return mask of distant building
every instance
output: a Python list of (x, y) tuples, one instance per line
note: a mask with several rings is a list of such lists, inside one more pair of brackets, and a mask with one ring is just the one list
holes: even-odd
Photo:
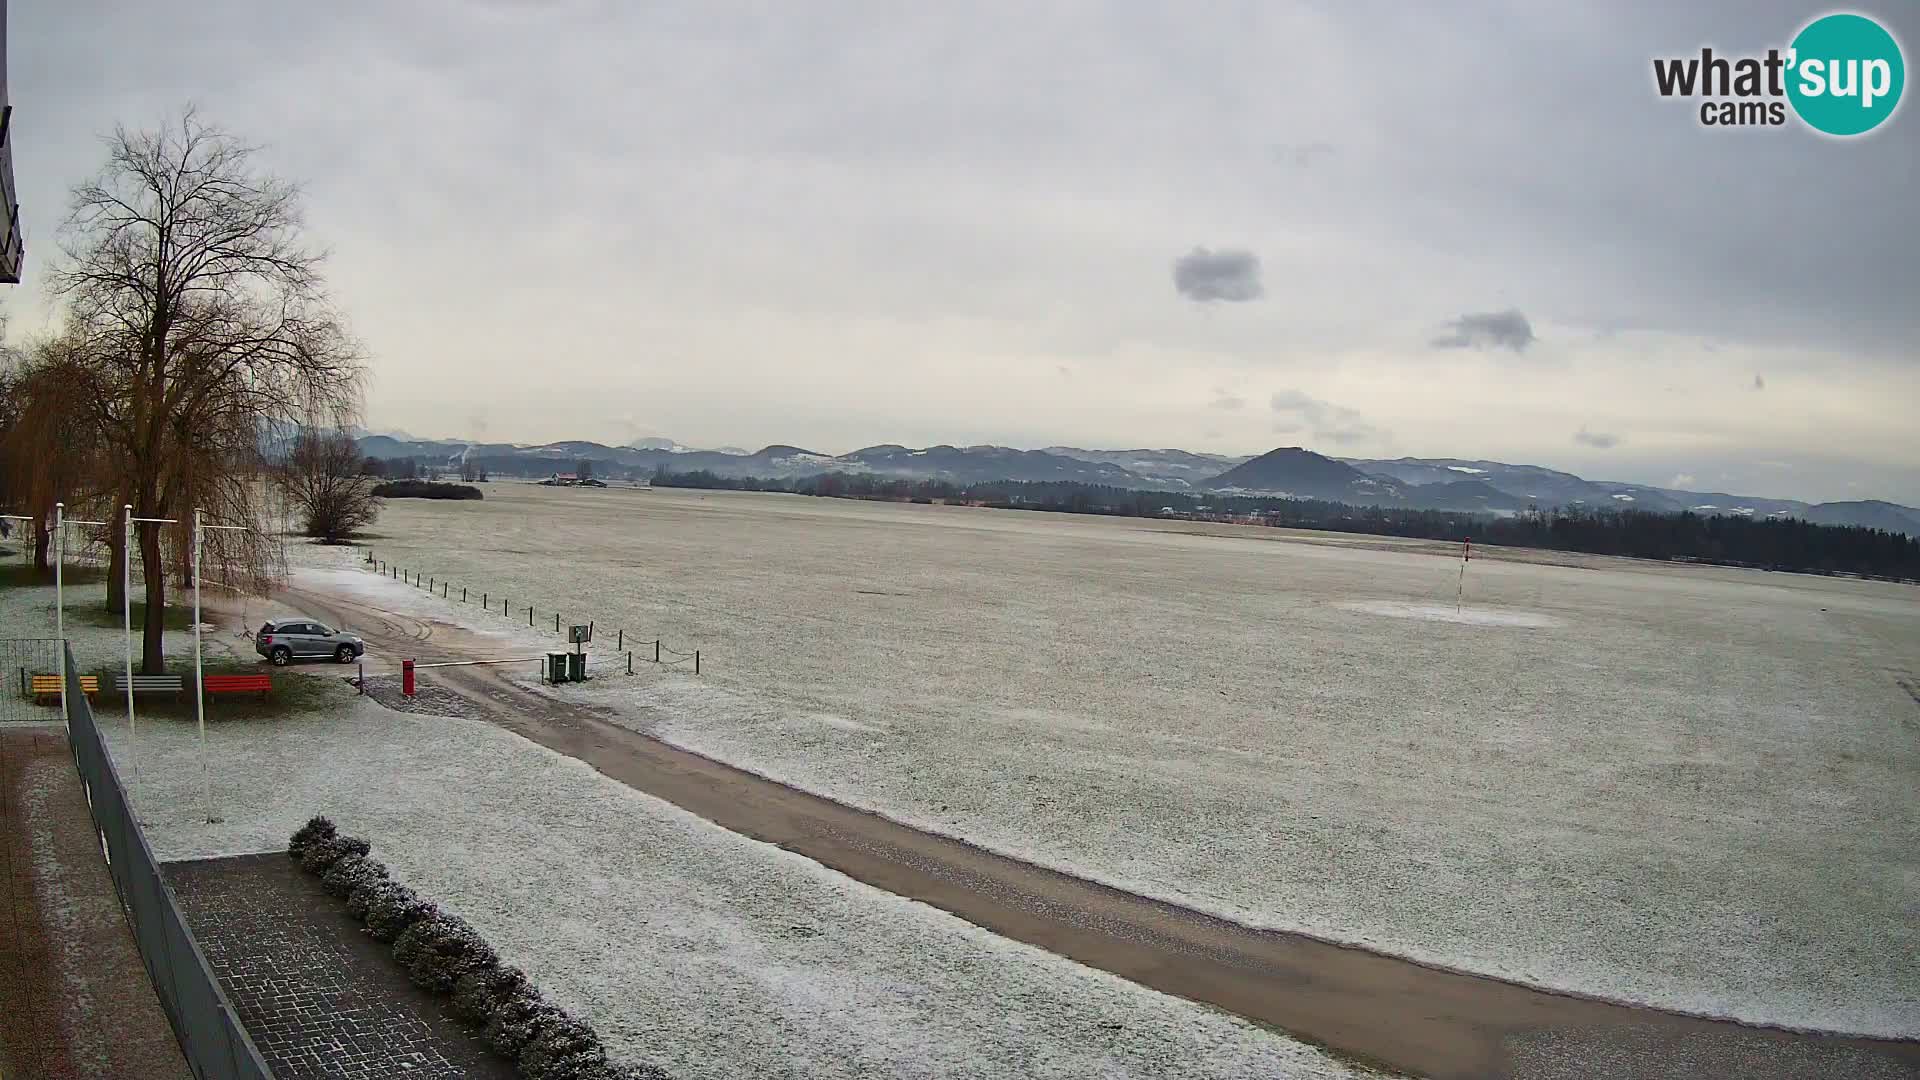
[(5, 219), (0, 221), (0, 283), (15, 284), (19, 283), (24, 261), (24, 245), (19, 223), (19, 213), (12, 162), (11, 116), (12, 108), (6, 87), (6, 1), (0, 0), (0, 215)]

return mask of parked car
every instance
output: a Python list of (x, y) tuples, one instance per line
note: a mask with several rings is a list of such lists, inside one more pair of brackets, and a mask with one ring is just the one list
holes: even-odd
[(365, 653), (365, 643), (359, 636), (333, 630), (321, 623), (306, 619), (271, 620), (262, 626), (255, 639), (256, 652), (278, 666), (285, 666), (297, 658), (330, 657), (342, 664), (352, 662)]

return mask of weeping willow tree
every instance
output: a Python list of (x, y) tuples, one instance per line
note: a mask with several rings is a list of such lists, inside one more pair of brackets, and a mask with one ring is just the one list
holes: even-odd
[[(174, 525), (141, 524), (136, 535), (146, 601), (141, 670), (162, 672), (164, 609), (168, 579), (185, 582), (191, 573), (190, 534), (196, 506), (220, 524), (251, 526), (251, 533), (211, 532), (204, 536), (206, 573), (230, 587), (262, 589), (270, 584), (280, 565), (260, 485), (264, 434), (312, 421), (338, 427), (357, 414), (364, 368), (323, 286), (323, 253), (305, 243), (299, 189), (259, 168), (259, 150), (202, 121), (191, 109), (154, 131), (115, 130), (101, 172), (75, 188), (61, 235), (63, 257), (50, 276), (53, 289), (66, 300), (65, 342), (79, 362), (73, 376), (89, 429), (96, 432), (113, 478), (113, 502), (132, 506), (135, 517), (175, 519)], [(113, 529), (115, 582), (126, 553)]]

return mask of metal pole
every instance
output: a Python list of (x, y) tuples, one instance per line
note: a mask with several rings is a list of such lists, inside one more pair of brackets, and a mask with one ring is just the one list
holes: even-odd
[(701, 661), (700, 652), (697, 648), (694, 653), (695, 665), (695, 674), (699, 676), (701, 669)]
[[(63, 580), (64, 546), (64, 502), (57, 502), (55, 507), (56, 587), (56, 638), (64, 644), (64, 603)], [(60, 662), (61, 682), (61, 703), (63, 722), (69, 722), (68, 675), (63, 652)]]
[(194, 511), (193, 553), (194, 604), (193, 617), (195, 699), (198, 737), (203, 779), (203, 799), (205, 804), (207, 822), (212, 824), (213, 816), (210, 789), (210, 774), (207, 756), (204, 713), (203, 671), (200, 585), (201, 581), (202, 509), (197, 507)]
[(131, 503), (123, 506), (124, 528), (123, 551), (123, 618), (126, 689), (126, 699), (132, 780), (137, 785), (138, 775), (137, 737), (134, 702), (131, 622), (131, 562), (134, 528)]

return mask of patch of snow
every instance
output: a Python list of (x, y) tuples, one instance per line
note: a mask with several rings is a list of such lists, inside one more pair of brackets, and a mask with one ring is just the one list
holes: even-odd
[(1422, 604), (1393, 601), (1345, 602), (1337, 605), (1343, 610), (1389, 617), (1458, 623), (1469, 625), (1533, 628), (1559, 627), (1565, 625), (1562, 620), (1536, 612), (1516, 611), (1467, 606), (1458, 607), (1438, 604)]
[[(559, 1002), (593, 1024), (617, 1059), (653, 1062), (683, 1080), (964, 1076), (998, 1080), (1033, 1076), (1357, 1080), (1360, 1074), (1318, 1051), (1211, 1009), (1156, 992), (986, 931), (934, 908), (860, 884), (798, 855), (736, 835), (485, 722), (401, 715), (349, 696), (322, 714), (209, 726), (217, 825), (206, 825), (192, 724), (147, 723), (140, 732), (141, 777), (133, 798), (162, 860), (284, 848), (287, 835), (316, 811), (366, 839), (398, 877), (465, 918)], [(117, 756), (124, 746), (124, 725), (102, 724)]]
[(1614, 499), (1625, 502), (1635, 502), (1635, 497), (1629, 494), (1618, 493), (1611, 495)]
[(1472, 475), (1486, 474), (1487, 470), (1474, 467), (1457, 465), (1446, 466), (1449, 470)]

